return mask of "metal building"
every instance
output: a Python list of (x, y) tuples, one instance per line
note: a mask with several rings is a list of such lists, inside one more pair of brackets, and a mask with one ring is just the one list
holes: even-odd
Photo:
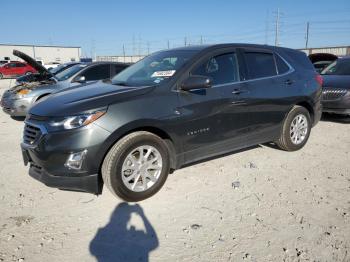
[(145, 57), (144, 55), (126, 56), (120, 56), (114, 55), (116, 56), (98, 56), (96, 57), (96, 61), (100, 61), (115, 62), (130, 63), (134, 63), (144, 58)]
[(337, 56), (341, 56), (350, 55), (350, 46), (338, 46), (334, 47), (326, 47), (316, 48), (298, 49), (304, 52), (308, 55), (319, 53), (323, 53), (332, 54)]
[(29, 45), (7, 44), (0, 44), (0, 60), (21, 60), (12, 54), (13, 50), (16, 49), (27, 54), (37, 60), (42, 60), (45, 65), (52, 62), (57, 62), (61, 63), (73, 61), (79, 61), (81, 54), (81, 47), (69, 46), (55, 46), (33, 45)]

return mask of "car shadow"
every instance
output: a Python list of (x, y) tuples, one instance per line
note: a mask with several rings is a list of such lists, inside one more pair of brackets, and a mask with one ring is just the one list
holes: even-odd
[(323, 113), (322, 116), (321, 121), (327, 122), (331, 122), (343, 124), (349, 124), (350, 122), (350, 116), (346, 116), (337, 114), (333, 114)]
[[(159, 243), (158, 238), (154, 229), (145, 215), (141, 206), (137, 204), (133, 205), (123, 202), (117, 206), (111, 216), (109, 223), (104, 227), (99, 229), (90, 244), (90, 252), (99, 262), (120, 261), (139, 261), (144, 262), (149, 261), (149, 253), (158, 247)], [(130, 220), (133, 213), (137, 215), (142, 219), (145, 229), (146, 230), (137, 230), (134, 225), (130, 225)]]

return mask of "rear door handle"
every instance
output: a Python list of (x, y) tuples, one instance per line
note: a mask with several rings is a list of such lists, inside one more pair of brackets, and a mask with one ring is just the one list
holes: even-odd
[(289, 79), (285, 81), (285, 83), (286, 85), (290, 85), (294, 83), (294, 80)]
[(238, 95), (242, 93), (246, 93), (249, 91), (240, 89), (235, 89), (231, 92), (233, 93), (231, 94)]

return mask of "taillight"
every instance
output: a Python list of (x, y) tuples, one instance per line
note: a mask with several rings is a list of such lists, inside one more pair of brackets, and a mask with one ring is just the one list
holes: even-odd
[(315, 79), (320, 86), (324, 85), (323, 84), (323, 79), (321, 75), (317, 74), (315, 75)]

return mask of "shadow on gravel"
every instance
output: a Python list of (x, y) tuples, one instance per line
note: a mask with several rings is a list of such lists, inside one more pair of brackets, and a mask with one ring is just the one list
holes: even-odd
[(323, 113), (322, 116), (321, 121), (327, 122), (331, 122), (345, 124), (349, 124), (350, 122), (350, 116), (339, 115), (335, 114), (331, 114)]
[[(149, 261), (149, 253), (159, 246), (158, 238), (154, 229), (146, 217), (142, 209), (138, 204), (132, 205), (125, 203), (120, 203), (115, 209), (108, 224), (104, 227), (99, 229), (90, 244), (90, 252), (99, 262), (120, 261), (140, 261), (144, 262)], [(132, 213), (137, 214), (142, 220), (144, 224), (146, 232), (142, 230), (136, 230), (135, 226), (128, 224)]]

